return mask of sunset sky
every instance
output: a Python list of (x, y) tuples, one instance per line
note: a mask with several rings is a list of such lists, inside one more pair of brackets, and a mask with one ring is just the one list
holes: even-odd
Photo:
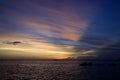
[(118, 0), (0, 0), (0, 59), (27, 59), (33, 59), (50, 58), (61, 59), (69, 57), (77, 57), (81, 58), (88, 57), (100, 59), (119, 59), (120, 57), (120, 1)]

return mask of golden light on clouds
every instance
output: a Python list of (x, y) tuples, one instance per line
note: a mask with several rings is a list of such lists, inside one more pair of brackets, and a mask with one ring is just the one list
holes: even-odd
[[(80, 3), (79, 5), (76, 5), (73, 3), (68, 4), (70, 3), (65, 4), (63, 3), (58, 4), (58, 6), (54, 4), (55, 5), (46, 4), (46, 2), (43, 4), (39, 2), (35, 1), (25, 1), (24, 3), (16, 4), (12, 3), (8, 5), (11, 6), (12, 6), (16, 8), (16, 9), (9, 7), (8, 7), (7, 11), (5, 8), (6, 16), (6, 21), (2, 25), (3, 30), (0, 35), (0, 56), (7, 56), (7, 55), (11, 57), (18, 58), (22, 57), (25, 58), (58, 58), (58, 59), (62, 58), (66, 58), (70, 56), (72, 55), (70, 54), (75, 54), (74, 49), (76, 46), (82, 45), (79, 42), (90, 25), (93, 20), (88, 18), (94, 18), (98, 10), (97, 9), (96, 7), (93, 11), (93, 8), (97, 6), (91, 4), (89, 5), (85, 3)], [(82, 6), (78, 8), (77, 6), (81, 5)]]
[[(21, 44), (23, 43), (15, 45), (11, 45), (7, 44), (1, 45), (0, 50), (4, 50), (8, 51), (7, 53), (10, 53), (11, 57), (12, 55), (15, 56), (16, 56), (24, 58), (39, 58), (37, 59), (42, 58), (59, 58), (57, 59), (63, 58), (67, 58), (68, 56), (71, 52), (68, 52), (61, 49), (62, 48), (55, 45), (49, 43), (37, 42), (32, 42), (32, 40), (30, 44), (23, 44), (25, 43)], [(3, 57), (2, 55), (4, 54), (1, 54), (0, 55)], [(8, 52), (10, 51), (12, 51), (12, 52)], [(5, 52), (4, 55), (5, 54), (6, 54)]]

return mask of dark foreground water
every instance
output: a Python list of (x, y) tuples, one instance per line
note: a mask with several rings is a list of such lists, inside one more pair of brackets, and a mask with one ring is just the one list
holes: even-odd
[(119, 62), (115, 62), (113, 65), (114, 62), (96, 62), (94, 61), (92, 65), (81, 65), (83, 66), (79, 65), (84, 62), (81, 61), (0, 61), (0, 80), (120, 80), (120, 67)]

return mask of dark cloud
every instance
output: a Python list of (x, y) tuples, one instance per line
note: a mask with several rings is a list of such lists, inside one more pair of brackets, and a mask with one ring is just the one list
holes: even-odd
[(120, 42), (113, 44), (102, 48), (95, 51), (97, 52), (93, 53), (96, 54), (98, 59), (112, 59), (116, 60), (120, 59)]
[(8, 44), (15, 45), (22, 44), (22, 42), (18, 41), (14, 41), (12, 42), (8, 41), (3, 43)]

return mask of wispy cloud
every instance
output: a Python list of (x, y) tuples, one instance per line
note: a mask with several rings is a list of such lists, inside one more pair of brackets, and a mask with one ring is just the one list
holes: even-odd
[[(101, 10), (101, 5), (103, 4), (96, 1), (86, 2), (88, 1), (80, 1), (74, 0), (69, 2), (67, 1), (63, 1), (57, 2), (53, 0), (49, 1), (44, 0), (39, 1), (35, 0), (36, 1), (25, 0), (27, 1), (12, 1), (9, 5), (5, 0), (4, 4), (1, 9), (3, 14), (0, 15), (1, 20), (0, 25), (0, 41), (6, 43), (0, 45), (0, 50), (12, 50), (16, 52), (16, 50), (21, 51), (25, 52), (26, 55), (26, 53), (37, 54), (36, 57), (39, 55), (43, 57), (44, 55), (47, 57), (50, 55), (58, 58), (67, 57), (73, 55), (79, 56), (80, 55), (86, 55), (90, 53), (96, 52), (97, 50), (107, 46), (110, 42), (110, 40), (105, 39), (105, 42), (103, 38), (99, 37), (91, 35), (91, 34), (95, 32), (91, 30), (92, 26), (91, 26), (94, 21), (95, 21), (96, 17), (99, 13)], [(90, 32), (90, 36), (88, 35)]]

